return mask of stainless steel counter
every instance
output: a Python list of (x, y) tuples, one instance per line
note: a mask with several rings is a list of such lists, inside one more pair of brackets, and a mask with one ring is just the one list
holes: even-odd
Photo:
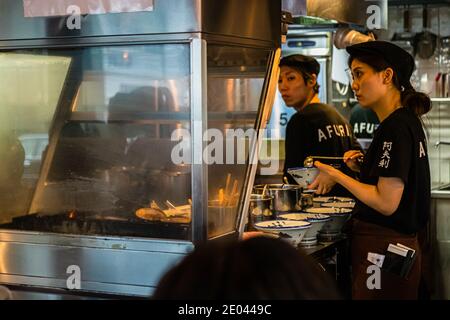
[(450, 299), (450, 185), (444, 185), (431, 191), (431, 195), (432, 199), (431, 203), (430, 218), (430, 234), (432, 265), (432, 269), (434, 277), (433, 282), (434, 289), (433, 298), (438, 299)]
[(450, 197), (450, 185), (445, 185), (441, 186), (432, 190), (431, 193), (431, 197), (434, 199), (438, 199), (440, 198), (445, 199), (449, 199)]

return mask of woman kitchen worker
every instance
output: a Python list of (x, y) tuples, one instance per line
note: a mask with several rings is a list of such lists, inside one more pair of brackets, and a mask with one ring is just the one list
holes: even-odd
[[(430, 208), (430, 175), (426, 137), (422, 126), (421, 117), (431, 109), (431, 102), (427, 95), (415, 91), (409, 81), (414, 68), (414, 60), (410, 54), (392, 43), (380, 41), (372, 41), (347, 47), (350, 57), (349, 62), (353, 78), (352, 88), (361, 106), (375, 111), (381, 123), (368, 150), (360, 169), (360, 182), (329, 166), (316, 161), (315, 165), (321, 170), (319, 177), (310, 187), (314, 188), (324, 180), (330, 180), (341, 185), (351, 192), (358, 200), (355, 209), (352, 236), (352, 245), (353, 299), (417, 299), (417, 295), (421, 270), (421, 254), (417, 235), (426, 225)], [(390, 243), (395, 244), (399, 243), (415, 250), (415, 261), (407, 277), (401, 277), (382, 268), (378, 275), (367, 268), (373, 264), (367, 260), (370, 253), (385, 255), (387, 249)], [(352, 159), (358, 152), (349, 151), (344, 156), (347, 165), (354, 170), (358, 170), (357, 162)]]

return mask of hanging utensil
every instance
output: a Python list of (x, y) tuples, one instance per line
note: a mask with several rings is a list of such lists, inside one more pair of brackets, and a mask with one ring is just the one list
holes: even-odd
[(403, 12), (403, 31), (401, 32), (396, 32), (391, 40), (393, 42), (411, 54), (413, 54), (413, 49), (412, 42), (414, 38), (414, 36), (412, 32), (411, 34), (410, 27), (410, 22), (409, 5), (406, 7), (404, 7)]
[(437, 40), (437, 36), (429, 30), (428, 15), (428, 10), (426, 4), (423, 8), (423, 30), (414, 37), (414, 54), (419, 56), (422, 59), (428, 59), (433, 56), (434, 52), (435, 52)]

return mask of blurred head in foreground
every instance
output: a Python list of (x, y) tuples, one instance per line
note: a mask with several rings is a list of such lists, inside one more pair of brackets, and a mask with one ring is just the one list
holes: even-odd
[(163, 276), (153, 297), (155, 299), (289, 299), (306, 299), (313, 300), (336, 299), (340, 298), (334, 282), (310, 257), (302, 253), (289, 244), (281, 240), (267, 237), (256, 237), (245, 241), (222, 243), (208, 243), (198, 247), (167, 273)]

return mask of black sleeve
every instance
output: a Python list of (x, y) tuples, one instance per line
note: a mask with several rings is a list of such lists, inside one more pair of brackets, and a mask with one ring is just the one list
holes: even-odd
[(411, 165), (411, 161), (413, 144), (413, 140), (409, 132), (406, 127), (400, 125), (396, 126), (384, 127), (377, 140), (377, 144), (375, 150), (375, 155), (370, 170), (370, 176), (387, 177), (396, 177), (401, 179), (406, 184), (408, 181), (408, 177)]
[(308, 122), (300, 117), (296, 117), (292, 118), (289, 122), (286, 129), (285, 152), (285, 157), (284, 174), (288, 179), (291, 184), (296, 181), (287, 173), (287, 169), (295, 167), (303, 166), (304, 159), (308, 156), (307, 153), (309, 149), (308, 132), (311, 132)]

